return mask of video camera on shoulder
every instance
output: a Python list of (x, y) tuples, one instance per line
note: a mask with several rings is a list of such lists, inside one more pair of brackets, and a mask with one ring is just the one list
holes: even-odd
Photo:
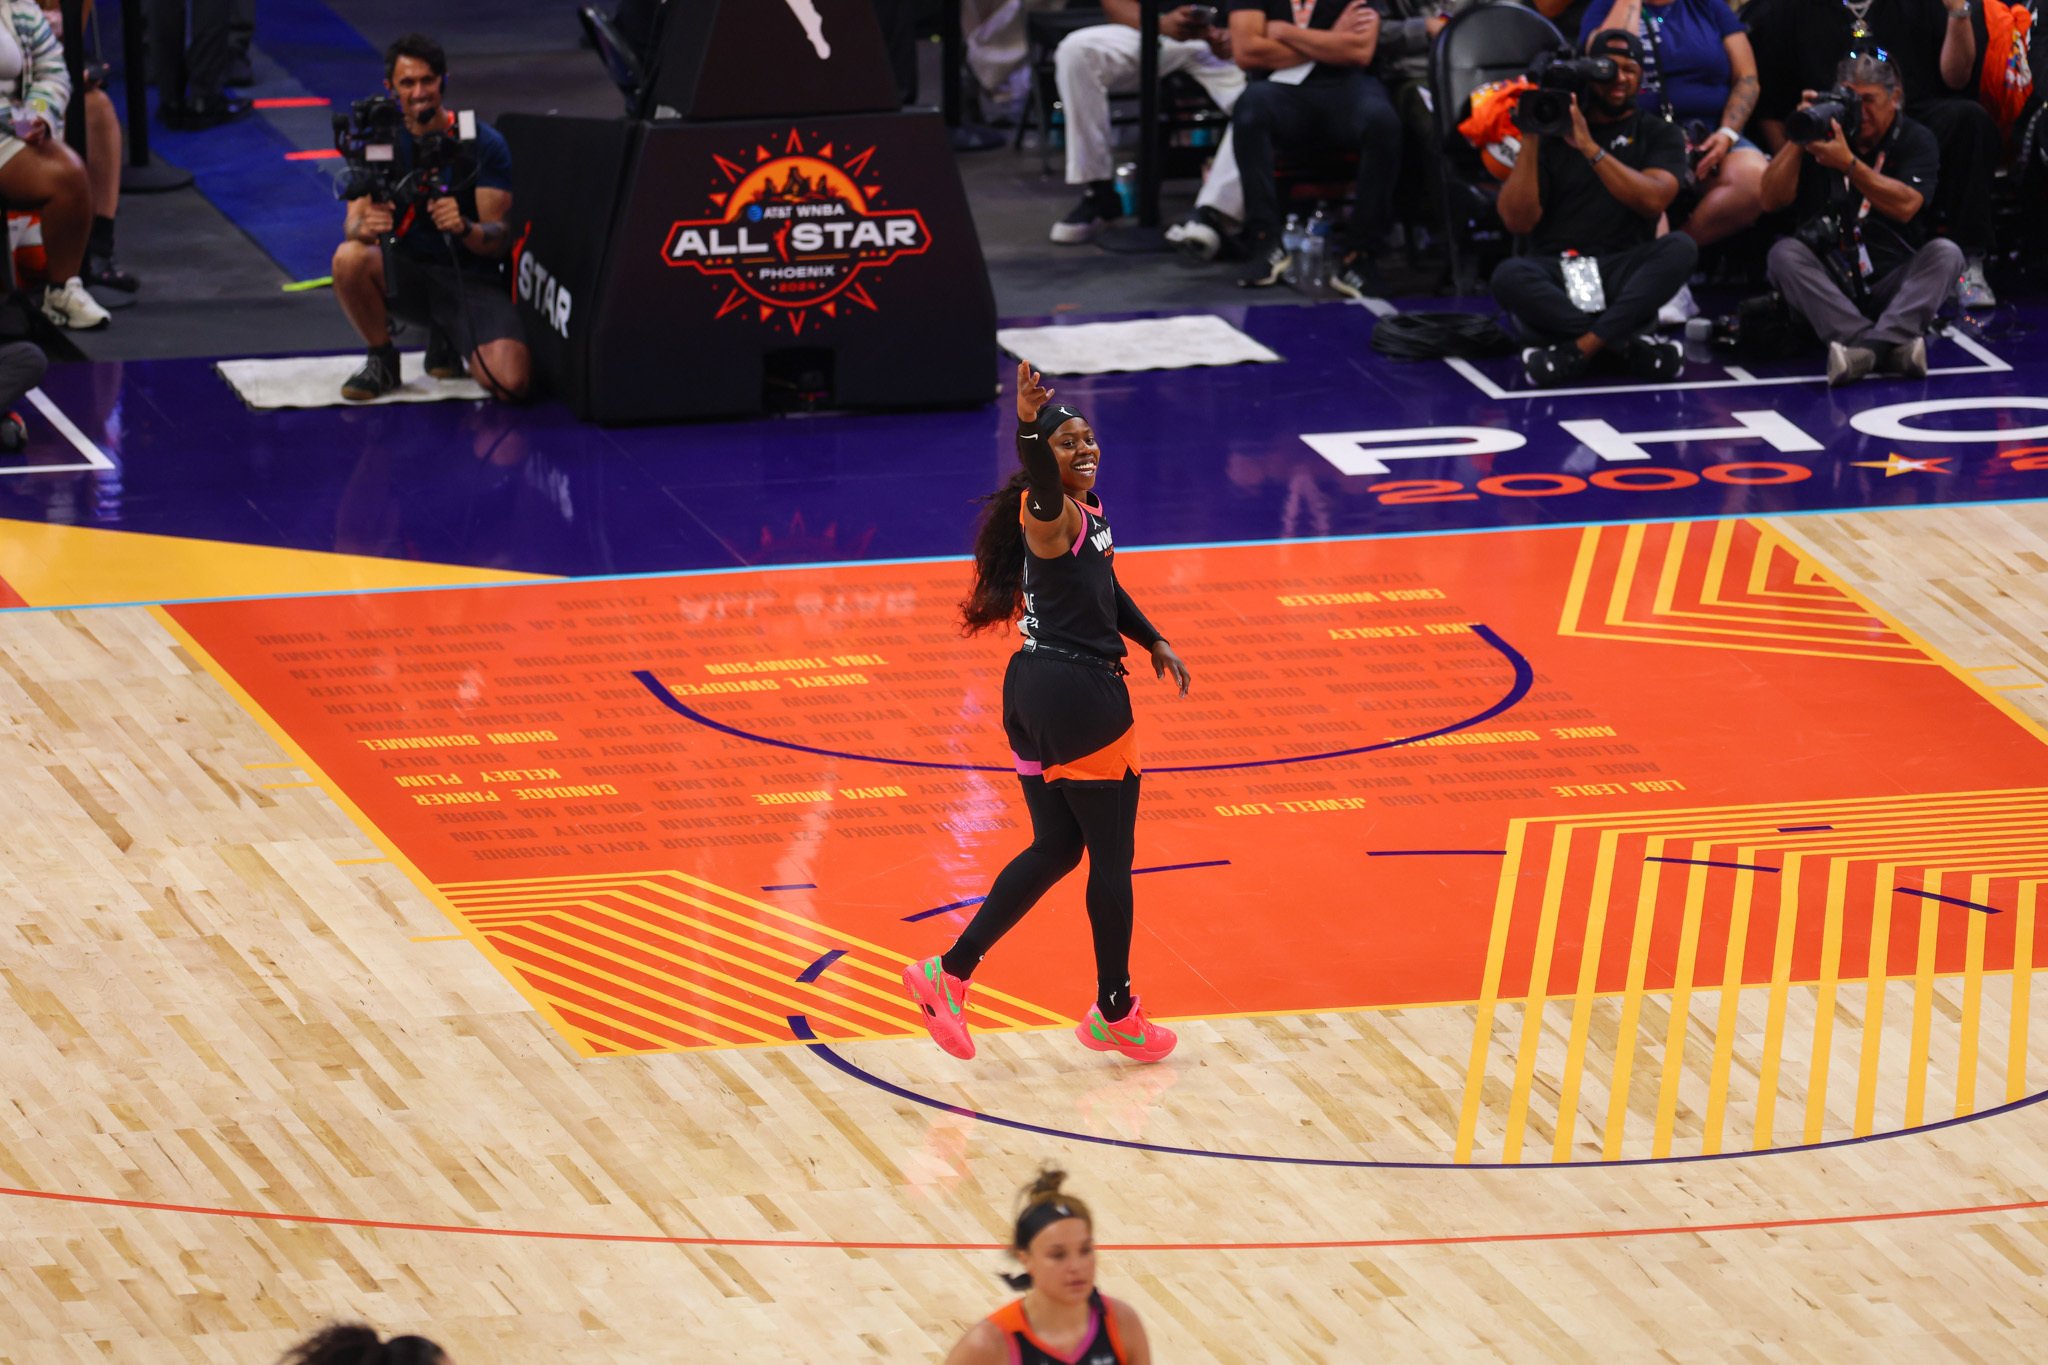
[(1846, 140), (1853, 141), (1857, 135), (1860, 122), (1861, 103), (1856, 91), (1848, 87), (1839, 85), (1820, 94), (1806, 108), (1793, 111), (1785, 120), (1786, 135), (1791, 141), (1804, 145), (1831, 139), (1834, 134), (1830, 123), (1838, 123)]
[(457, 111), (450, 127), (414, 134), (410, 168), (400, 165), (397, 148), (405, 120), (397, 101), (388, 95), (374, 95), (354, 101), (347, 112), (333, 114), (335, 145), (346, 165), (335, 186), (337, 197), (345, 201), (367, 197), (401, 212), (418, 203), (451, 196), (474, 179), (479, 166), (475, 154), (476, 120), (473, 110)]
[(1561, 51), (1539, 54), (1526, 75), (1537, 87), (1520, 94), (1511, 117), (1515, 127), (1526, 134), (1543, 136), (1567, 136), (1571, 130), (1571, 112), (1574, 102), (1581, 102), (1594, 86), (1615, 80), (1619, 71), (1614, 59), (1606, 56), (1573, 56)]

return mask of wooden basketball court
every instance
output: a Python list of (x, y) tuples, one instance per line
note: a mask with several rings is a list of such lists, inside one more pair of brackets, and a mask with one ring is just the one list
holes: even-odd
[(893, 982), (902, 962), (942, 947), (1022, 834), (991, 708), (1004, 644), (953, 635), (960, 561), (19, 611), (0, 618), (14, 939), (6, 953), (0, 1361), (261, 1361), (335, 1315), (435, 1335), (462, 1361), (932, 1360), (997, 1301), (1012, 1194), (1040, 1161), (1059, 1162), (1099, 1213), (1104, 1287), (1140, 1308), (1162, 1360), (2020, 1358), (2048, 1324), (2044, 997), (2048, 510), (2021, 503), (1124, 553), (1120, 570), (1197, 671), (1188, 702), (1134, 678), (1148, 743), (1135, 968), (1149, 1007), (1183, 1029), (1179, 1053), (1149, 1070), (1081, 1051), (1067, 1030), (1091, 983), (1077, 884), (1063, 886), (990, 961), (977, 987), (978, 1058), (956, 1063), (927, 1042)]

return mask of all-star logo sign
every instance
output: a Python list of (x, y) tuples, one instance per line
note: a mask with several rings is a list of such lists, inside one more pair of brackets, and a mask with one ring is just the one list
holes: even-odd
[(915, 209), (883, 209), (884, 190), (870, 170), (874, 147), (854, 151), (825, 142), (807, 149), (800, 133), (792, 128), (779, 153), (762, 144), (754, 148), (751, 167), (724, 157), (712, 158), (723, 187), (708, 197), (713, 216), (675, 222), (662, 248), (665, 264), (732, 282), (715, 315), (743, 314), (769, 325), (784, 323), (799, 334), (814, 311), (832, 318), (844, 307), (879, 308), (858, 277), (885, 269), (903, 257), (925, 253), (931, 243), (922, 215)]

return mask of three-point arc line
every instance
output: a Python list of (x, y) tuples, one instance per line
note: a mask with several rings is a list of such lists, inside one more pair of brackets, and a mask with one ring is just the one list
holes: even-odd
[[(1463, 720), (1419, 734), (1345, 749), (1256, 760), (1156, 766), (1147, 770), (1158, 774), (1242, 770), (1345, 758), (1415, 744), (1473, 728), (1500, 715), (1520, 703), (1533, 687), (1534, 675), (1530, 662), (1492, 629), (1480, 623), (1470, 623), (1471, 631), (1509, 661), (1514, 677), (1507, 692), (1490, 706)], [(1012, 765), (990, 765), (892, 757), (826, 749), (746, 731), (707, 716), (676, 697), (650, 670), (635, 670), (632, 675), (663, 705), (692, 722), (719, 733), (753, 743), (831, 759), (935, 770), (1012, 773)]]
[(793, 1036), (824, 1062), (854, 1080), (902, 1100), (973, 1121), (1068, 1142), (1084, 1143), (1152, 1154), (1274, 1165), (1333, 1169), (1519, 1171), (1535, 1172), (1586, 1167), (1607, 1168), (1729, 1161), (1854, 1147), (1926, 1134), (2023, 1110), (2048, 1099), (2047, 1090), (1993, 1108), (1901, 1129), (1800, 1145), (1675, 1156), (1553, 1162), (1537, 1165), (1503, 1162), (1466, 1162), (1310, 1157), (1184, 1147), (1068, 1130), (984, 1112), (914, 1091), (869, 1072), (819, 1040), (807, 1017), (799, 1014), (786, 1018)]

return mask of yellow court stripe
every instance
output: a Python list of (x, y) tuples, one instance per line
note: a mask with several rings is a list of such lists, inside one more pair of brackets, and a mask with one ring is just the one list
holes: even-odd
[[(830, 947), (817, 941), (807, 942), (785, 931), (692, 897), (677, 895), (675, 900), (804, 948), (808, 956), (792, 955), (709, 921), (695, 917), (673, 904), (662, 904), (613, 887), (606, 895), (609, 900), (635, 907), (670, 924), (676, 924), (743, 947), (760, 956), (802, 970)], [(759, 963), (683, 936), (621, 908), (593, 906), (586, 895), (573, 898), (552, 896), (535, 903), (594, 909), (608, 909), (646, 927), (651, 933), (701, 949), (731, 963), (766, 973)], [(836, 979), (847, 989), (891, 1004), (893, 1011), (878, 1010), (849, 1000), (851, 1007), (888, 1020), (893, 1027), (900, 1024), (905, 1007), (901, 994), (883, 991), (847, 974)], [(1003, 1024), (1024, 1027), (1023, 1022), (975, 1004), (976, 1010)]]
[(281, 769), (294, 770), (300, 767), (299, 763), (286, 761), (245, 762), (242, 766), (245, 770), (264, 770)]
[(1480, 998), (1477, 1002), (1474, 1037), (1461, 1106), (1453, 1161), (1463, 1165), (1472, 1159), (1506, 949), (1506, 945), (1530, 822), (1516, 817), (1510, 821), (1503, 864), (1497, 887)]
[[(1899, 827), (1911, 829), (1925, 826), (1938, 816), (1943, 827), (1955, 826), (1954, 816), (1978, 813), (1989, 817), (2007, 813), (2007, 808), (2048, 812), (2048, 789), (2019, 789), (2008, 791), (1945, 793), (1851, 802), (1661, 809), (1536, 818), (1531, 824), (1569, 824), (1588, 829), (1623, 826), (1640, 830), (1663, 829), (1675, 836), (1772, 836), (1778, 823), (1810, 823), (1827, 817), (1835, 827), (1829, 831), (1780, 836), (1789, 845), (1800, 840), (1824, 840), (1847, 834), (1872, 834)], [(1701, 817), (1718, 817), (1714, 823), (1703, 823)]]
[(376, 857), (340, 859), (334, 860), (336, 866), (357, 866), (389, 863), (392, 859), (382, 856)]
[(1895, 862), (1879, 862), (1871, 888), (1872, 902), (1865, 990), (1853, 1132), (1855, 1136), (1865, 1136), (1872, 1132), (1885, 1011), (1890, 978), (1890, 930), (1899, 865)]
[[(1683, 1066), (1698, 943), (1706, 893), (1708, 868), (1696, 865), (1688, 870), (1678, 959), (1675, 964), (1652, 1144), (1652, 1157), (1669, 1156)], [(1711, 856), (1714, 847), (1710, 845), (1690, 844), (1693, 857)]]
[[(608, 885), (599, 886), (589, 878), (533, 879), (543, 883), (576, 882), (658, 914), (691, 917), (675, 908), (629, 894), (622, 887), (635, 887), (697, 909), (809, 951), (810, 959), (779, 955), (783, 961), (801, 967), (832, 946), (848, 947), (905, 965), (912, 959), (855, 936), (833, 932), (834, 943), (828, 945), (815, 938), (806, 938), (751, 916), (663, 885), (648, 874), (622, 874)], [(989, 1008), (984, 1001), (989, 998), (1043, 1015), (1056, 1022), (1067, 1022), (1062, 1015), (991, 989), (978, 988), (972, 1007), (1007, 1024), (1028, 1027), (1022, 1022)], [(545, 895), (530, 891), (516, 892), (521, 905), (581, 904), (576, 892), (551, 885)], [(846, 959), (847, 964), (893, 982), (895, 973), (854, 956)], [(505, 895), (465, 892), (460, 902), (503, 902)], [(888, 998), (897, 998), (851, 978), (850, 974), (840, 977), (858, 990)], [(684, 873), (667, 873), (697, 886), (712, 886)], [(792, 920), (815, 930), (815, 921), (779, 914), (775, 917)], [(735, 894), (731, 897), (753, 908), (758, 904)], [(777, 951), (755, 942), (758, 951), (775, 955)], [(711, 887), (717, 893), (731, 895), (721, 888)], [(747, 942), (745, 936), (727, 935)]]
[[(604, 1023), (621, 1027), (638, 1034), (652, 1034), (658, 1038), (664, 1028), (692, 1036), (708, 1047), (732, 1046), (731, 1040), (675, 1019), (648, 1020), (643, 1009), (617, 998), (608, 992), (553, 976), (544, 966), (526, 966), (532, 977), (544, 989), (552, 989), (564, 995), (570, 994), (595, 996), (608, 1008)], [(751, 1035), (755, 1043), (762, 1045), (787, 1045), (791, 1040), (772, 1036), (734, 1023), (734, 1031)], [(679, 1047), (675, 1041), (665, 1039), (656, 1045), (664, 1050)], [(609, 1014), (614, 1010), (629, 1015), (629, 1019), (616, 1019)], [(570, 1006), (590, 1014), (598, 1012), (585, 1005)], [(583, 1031), (577, 1026), (571, 1025), (578, 1032)]]
[(448, 935), (434, 935), (412, 936), (409, 941), (415, 943), (450, 942), (455, 941), (467, 941), (465, 935), (459, 934), (452, 934)]
[[(1643, 1001), (1649, 951), (1664, 864), (1646, 861), (1639, 885), (1627, 973), (1613, 1066), (1607, 1118), (1603, 1135), (1603, 1160), (1619, 1160), (1624, 1138), (1637, 1034)], [(1654, 835), (1645, 842), (1646, 855), (1661, 854), (1666, 845), (1666, 836)]]
[(2013, 969), (2011, 975), (2011, 995), (2006, 1076), (2006, 1102), (2015, 1102), (2025, 1096), (2031, 997), (2036, 914), (2043, 880), (2031, 879), (2021, 884), (2015, 920)]
[(1556, 933), (1569, 861), (1569, 832), (1555, 832), (1544, 885), (1513, 1082), (1503, 1144), (1503, 1162), (1519, 1163), (1528, 1115), (1528, 1103), (1541, 1044)]
[[(640, 885), (662, 894), (668, 894), (738, 922), (754, 925), (761, 921), (680, 894), (655, 879), (671, 877), (708, 892), (725, 897), (778, 920), (798, 924), (815, 932), (823, 928), (816, 922), (677, 869), (621, 873), (606, 879), (593, 879), (587, 876), (562, 876), (525, 879), (517, 882), (450, 883), (450, 890), (497, 899), (496, 893), (514, 885), (559, 886), (563, 884)], [(861, 949), (864, 953), (901, 966), (915, 960), (899, 952), (832, 928), (833, 945)], [(1018, 1009), (1035, 1012), (1054, 1022), (1069, 1022), (1067, 1017), (1037, 1004), (990, 988), (976, 987), (977, 1002), (990, 997)], [(848, 958), (855, 968), (891, 980), (895, 973), (858, 958)], [(785, 939), (817, 947), (816, 940), (770, 929)]]
[(513, 966), (478, 932), (465, 923), (448, 898), (356, 804), (337, 784), (333, 783), (298, 743), (166, 608), (152, 605), (147, 611), (271, 737), (281, 750), (293, 756), (297, 766), (326, 786), (329, 795), (356, 826), (397, 865), (431, 903), (458, 928), (528, 1003), (585, 1057), (598, 1055), (581, 1042), (581, 1030), (563, 1020), (550, 1001), (525, 983)]
[(1648, 528), (1640, 524), (1631, 524), (1622, 532), (1623, 547), (1609, 591), (1607, 608), (1603, 620), (1610, 625), (1618, 624), (1626, 616), (1629, 595), (1635, 579)]
[[(640, 960), (618, 946), (621, 941), (604, 936), (595, 941), (571, 937), (537, 926), (520, 936), (521, 945), (532, 951), (542, 952), (566, 966), (598, 974), (623, 988), (651, 994), (651, 987), (630, 981), (619, 968), (635, 969), (661, 980), (685, 995), (711, 1002), (723, 1009), (700, 1009), (699, 1013), (732, 1027), (743, 1027), (736, 1015), (761, 1019), (778, 1026), (784, 1025), (791, 1011), (800, 1011), (866, 1037), (880, 1036), (879, 1032), (792, 997), (699, 962), (688, 964), (699, 974), (743, 992), (738, 997), (689, 978), (675, 965), (659, 965)], [(581, 948), (614, 966), (609, 968), (579, 959), (569, 948)], [(786, 1007), (781, 1011), (764, 1008), (753, 1000), (776, 1002)], [(899, 1030), (907, 1029), (910, 1022), (899, 1016), (888, 1021)], [(696, 1008), (686, 999), (675, 1003), (685, 1009)], [(704, 950), (713, 956), (730, 959), (706, 946)]]
[[(1962, 1117), (1975, 1112), (1977, 1075), (1984, 972), (1984, 960), (1989, 917), (1973, 913), (1968, 920), (1962, 1006), (1959, 1033), (1955, 1116)], [(1987, 875), (1977, 875), (1971, 879), (1969, 899), (1986, 904), (1992, 879)]]
[(1752, 1149), (1761, 1150), (1775, 1145), (1774, 1121), (1783, 1051), (1785, 1025), (1798, 912), (1798, 890), (1803, 878), (1805, 855), (1794, 852), (1782, 863), (1777, 926), (1767, 1008), (1766, 1026), (1760, 1055), (1758, 1097)]
[(316, 788), (322, 786), (320, 782), (309, 780), (302, 781), (274, 782), (260, 784), (263, 789), (270, 790), (308, 788)]
[(1681, 522), (1669, 525), (1665, 539), (1665, 551), (1652, 601), (1652, 613), (1661, 616), (1673, 610), (1677, 588), (1689, 539), (1689, 524)]
[(1595, 995), (1620, 831), (1605, 831), (1600, 834), (1593, 879), (1589, 898), (1564, 1069), (1560, 1083), (1558, 1113), (1553, 1144), (1553, 1159), (1560, 1162), (1570, 1160)]
[[(1751, 908), (1757, 874), (1746, 866), (1735, 872), (1720, 991), (1701, 1150), (1706, 1154), (1718, 1154), (1722, 1149), (1729, 1084), (1739, 1014)], [(1756, 847), (1744, 846), (1735, 849), (1733, 860), (1739, 864), (1754, 864), (1760, 852)]]
[[(1920, 657), (1910, 657), (1905, 654), (1854, 653), (1819, 649), (1804, 649), (1758, 643), (1738, 644), (1723, 641), (1675, 638), (1658, 627), (1627, 622), (1619, 623), (1640, 630), (1639, 635), (1579, 629), (1569, 633), (1576, 638), (1602, 639), (1633, 643), (1656, 643), (1679, 647), (1713, 649), (1755, 653), (1759, 652), (1800, 657), (1843, 659), (1865, 662), (1888, 662), (1911, 666), (1920, 665), (1938, 666), (1938, 660)], [(1721, 632), (1739, 635), (1743, 632)]]
[(1574, 563), (1567, 585), (1560, 621), (1560, 634), (1568, 635), (1576, 633), (1580, 626), (1584, 602), (1599, 551), (1600, 527), (1586, 527), (1582, 533)]
[(1819, 960), (1820, 974), (1809, 1068), (1806, 1111), (1802, 1140), (1806, 1146), (1819, 1142), (1825, 1116), (1837, 991), (1839, 981), (1847, 890), (1846, 884), (1847, 864), (1835, 859), (1827, 869), (1822, 946)]

